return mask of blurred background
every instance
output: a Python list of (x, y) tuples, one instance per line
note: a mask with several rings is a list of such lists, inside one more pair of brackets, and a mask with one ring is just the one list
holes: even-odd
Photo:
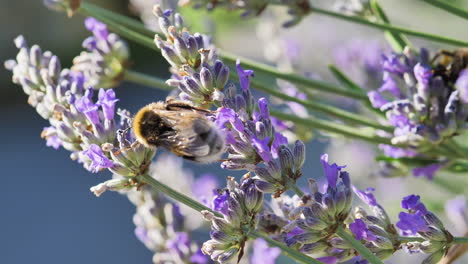
[[(11, 83), (11, 73), (1, 68), (0, 73), (0, 112), (4, 122), (0, 131), (0, 157), (3, 189), (0, 193), (0, 263), (16, 264), (25, 263), (150, 263), (152, 254), (134, 236), (132, 218), (135, 209), (124, 196), (114, 193), (107, 193), (98, 199), (89, 191), (90, 187), (110, 178), (110, 173), (90, 174), (77, 163), (70, 160), (68, 151), (48, 148), (40, 135), (43, 127), (48, 126), (26, 102), (27, 98), (20, 87)], [(331, 161), (347, 165), (355, 185), (361, 188), (376, 187), (376, 197), (385, 205), (394, 220), (398, 214), (401, 198), (412, 193), (421, 194), (423, 201), (440, 216), (444, 216), (444, 201), (458, 195), (434, 185), (424, 179), (416, 179), (412, 177), (384, 179), (375, 175), (374, 149), (361, 142), (340, 140), (331, 141), (319, 135), (308, 143), (307, 161), (303, 173), (304, 180), (309, 177), (322, 178), (322, 169), (319, 162), (320, 155), (326, 151), (330, 154)], [(12, 41), (19, 34), (24, 35), (30, 45), (37, 44), (59, 56), (63, 67), (70, 66), (73, 57), (80, 53), (82, 40), (88, 35), (82, 23), (83, 17), (77, 15), (70, 19), (63, 14), (50, 11), (43, 6), (41, 1), (16, 1), (0, 0), (0, 61), (15, 58), (17, 51)], [(336, 62), (339, 52), (344, 50), (347, 44), (355, 42), (362, 43), (365, 52), (364, 43), (374, 43), (388, 50), (381, 32), (364, 27), (312, 14), (297, 26), (286, 30), (278, 27), (273, 35), (279, 39), (296, 41), (301, 53), (298, 63), (300, 69), (324, 80), (334, 81), (326, 68), (328, 64)], [(243, 56), (269, 63), (268, 59), (278, 52), (265, 37), (265, 29), (257, 25), (266, 23), (279, 24), (284, 21), (268, 20), (272, 13), (281, 18), (283, 10), (268, 10), (261, 19), (241, 20), (238, 15), (219, 10), (211, 14), (203, 10), (183, 10), (187, 22), (194, 30), (211, 33), (219, 47)], [(466, 30), (468, 22), (446, 13), (419, 1), (394, 0), (381, 2), (394, 24), (468, 41)], [(115, 90), (120, 100), (117, 107), (126, 108), (133, 112), (147, 103), (163, 99), (166, 94), (153, 89), (128, 83), (124, 83)], [(168, 65), (158, 53), (129, 42), (132, 56), (133, 69), (164, 78), (168, 77)], [(128, 0), (102, 0), (93, 2), (103, 7), (138, 18), (130, 9)], [(217, 175), (222, 186), (226, 176), (235, 174), (219, 169), (217, 165), (201, 166), (187, 163), (185, 167), (193, 169), (195, 176), (209, 171)], [(453, 48), (411, 38), (416, 45), (427, 47), (432, 51)], [(417, 257), (404, 254), (406, 259), (393, 258), (386, 263), (413, 263)], [(467, 1), (452, 1), (467, 9)], [(349, 102), (336, 100), (335, 102), (349, 108)], [(346, 69), (351, 75), (358, 64)], [(288, 263), (283, 258), (276, 263)]]

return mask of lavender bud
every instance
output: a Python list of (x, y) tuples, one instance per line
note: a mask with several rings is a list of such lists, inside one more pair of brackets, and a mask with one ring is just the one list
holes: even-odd
[(433, 213), (429, 211), (427, 211), (424, 216), (425, 219), (429, 225), (432, 225), (438, 228), (439, 229), (444, 230), (444, 226), (441, 220)]
[(189, 51), (184, 40), (181, 38), (177, 36), (176, 36), (174, 40), (174, 47), (176, 52), (183, 58), (189, 58)]
[(229, 78), (229, 71), (230, 73), (229, 67), (225, 66), (223, 66), (220, 71), (216, 76), (216, 81), (215, 85), (217, 89), (222, 90), (223, 90)]
[(261, 180), (255, 180), (255, 186), (260, 192), (267, 193), (272, 193), (276, 191), (276, 187), (272, 184), (268, 182)]
[(282, 174), (284, 175), (291, 176), (292, 174), (292, 169), (294, 166), (294, 157), (290, 149), (283, 145), (279, 147), (279, 149), (278, 154), (281, 165)]
[(187, 45), (187, 49), (190, 55), (189, 57), (192, 59), (195, 59), (199, 55), (198, 50), (199, 48), (195, 39), (191, 35), (187, 40), (186, 47)]
[(166, 46), (162, 46), (164, 47), (161, 47), (161, 53), (164, 58), (173, 66), (175, 67), (179, 65), (183, 64), (180, 58), (172, 48)]
[(213, 78), (211, 72), (208, 68), (204, 67), (203, 66), (200, 72), (200, 77), (201, 83), (204, 88), (205, 89), (203, 90), (208, 92), (213, 90), (214, 89), (213, 84)]
[(332, 247), (340, 249), (352, 249), (353, 247), (353, 246), (344, 240), (338, 237), (334, 237), (329, 240), (328, 241)]
[(314, 243), (322, 239), (323, 237), (324, 236), (319, 233), (313, 232), (307, 232), (293, 236), (293, 239), (297, 242), (303, 244), (307, 244)]
[(303, 142), (299, 140), (298, 139), (295, 143), (293, 150), (293, 152), (294, 166), (295, 170), (300, 170), (302, 167), (305, 161), (305, 146)]
[(448, 240), (447, 239), (446, 236), (444, 232), (432, 226), (428, 226), (428, 230), (424, 232), (419, 232), (420, 235), (429, 240), (444, 241)]
[(393, 244), (388, 238), (381, 236), (376, 236), (376, 238), (372, 243), (379, 248), (384, 249), (393, 249)]
[(317, 243), (307, 244), (303, 245), (300, 250), (302, 252), (306, 254), (312, 254), (319, 253), (323, 252), (329, 247), (327, 243), (323, 242), (315, 242)]

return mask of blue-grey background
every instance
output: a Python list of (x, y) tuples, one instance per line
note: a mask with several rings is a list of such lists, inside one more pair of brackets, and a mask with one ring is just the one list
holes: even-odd
[[(134, 208), (125, 197), (115, 193), (106, 193), (98, 199), (88, 191), (90, 187), (109, 178), (109, 173), (91, 174), (70, 159), (68, 151), (48, 148), (39, 134), (48, 123), (37, 115), (34, 109), (25, 102), (27, 98), (20, 87), (12, 84), (10, 72), (0, 68), (0, 180), (0, 264), (44, 263), (53, 264), (63, 263), (74, 264), (111, 263), (115, 264), (134, 263), (150, 263), (152, 254), (134, 236), (132, 219)], [(81, 51), (81, 42), (87, 35), (79, 15), (69, 20), (65, 15), (47, 10), (39, 0), (0, 0), (0, 61), (15, 57), (17, 51), (11, 40), (19, 34), (23, 34), (30, 44), (39, 44), (45, 50), (50, 50), (60, 57), (64, 67), (69, 66), (72, 58)], [(381, 33), (339, 22), (341, 37), (327, 36), (323, 39), (318, 37), (314, 47), (309, 47), (307, 57), (316, 72), (323, 73), (330, 56), (331, 45), (326, 41), (339, 42), (356, 34), (368, 35)], [(433, 9), (414, 5), (408, 9), (395, 4), (390, 12), (399, 24), (408, 25), (418, 29), (430, 29), (435, 33), (443, 34), (447, 31), (435, 21), (431, 21)], [(163, 99), (165, 94), (146, 87), (126, 83), (115, 89), (120, 100), (119, 106), (133, 111), (150, 102)], [(167, 65), (157, 52), (131, 44), (131, 50), (134, 69), (162, 77), (168, 77)], [(321, 139), (309, 144), (304, 174), (308, 177), (321, 177), (322, 173), (318, 157), (323, 153), (326, 140)], [(220, 32), (224, 47), (249, 56), (259, 56), (258, 45), (249, 45), (250, 49), (241, 52), (242, 44), (228, 32)], [(338, 150), (334, 160), (339, 159), (341, 165), (353, 157), (362, 166), (373, 163), (372, 157), (358, 150), (349, 153)], [(229, 173), (214, 166), (198, 166), (187, 164), (198, 175), (209, 171), (217, 173), (221, 183)], [(124, 0), (93, 1), (124, 13), (128, 12), (128, 2)], [(321, 18), (310, 24), (326, 28), (332, 23), (328, 18)], [(388, 203), (396, 208), (402, 196), (386, 198)], [(453, 26), (448, 34), (463, 39), (458, 33), (464, 27), (460, 25), (460, 30)], [(381, 187), (394, 184), (394, 180), (380, 182)], [(422, 10), (420, 15), (408, 14), (412, 10)], [(362, 178), (363, 187), (369, 187), (367, 178)], [(437, 11), (436, 16), (443, 16), (442, 11)], [(405, 14), (400, 20), (399, 11)], [(394, 3), (408, 3), (403, 0)], [(303, 29), (295, 28), (293, 33)], [(425, 19), (423, 24), (417, 19)], [(432, 22), (431, 27), (424, 23)], [(326, 51), (316, 53), (317, 49)], [(423, 183), (420, 188), (428, 187)], [(359, 164), (347, 164), (353, 167)], [(352, 176), (357, 178), (365, 174)], [(232, 30), (238, 34), (240, 30)]]

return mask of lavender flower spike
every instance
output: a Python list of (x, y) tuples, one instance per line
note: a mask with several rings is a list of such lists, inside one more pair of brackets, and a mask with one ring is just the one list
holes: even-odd
[(183, 100), (188, 100), (197, 105), (209, 105), (214, 102), (218, 102), (222, 101), (224, 97), (223, 90), (229, 78), (229, 68), (217, 59), (216, 51), (214, 47), (207, 36), (197, 33), (192, 35), (184, 28), (183, 21), (178, 13), (168, 12), (164, 12), (157, 4), (154, 8), (154, 13), (158, 20), (160, 28), (166, 37), (165, 41), (157, 35), (155, 37), (155, 44), (160, 49), (163, 56), (171, 66), (172, 78), (167, 81), (167, 84), (179, 88), (179, 97)]
[(122, 79), (129, 59), (129, 49), (126, 43), (118, 35), (108, 32), (107, 26), (103, 23), (91, 17), (85, 18), (85, 25), (88, 30), (94, 34), (83, 41), (83, 47), (88, 51), (83, 51), (80, 55), (74, 58), (72, 70), (83, 72), (86, 80), (86, 87), (90, 86), (98, 88), (108, 88), (116, 86)]
[(257, 224), (256, 215), (263, 206), (263, 194), (257, 190), (252, 179), (246, 174), (239, 185), (232, 177), (228, 178), (227, 191), (229, 194), (227, 201), (228, 205), (227, 212), (222, 218), (215, 216), (209, 211), (202, 211), (203, 218), (212, 223), (210, 235), (212, 238), (204, 243), (202, 249), (203, 253), (210, 256), (212, 260), (221, 263), (227, 263), (236, 258), (240, 260), (244, 253), (244, 247), (249, 230), (254, 230)]

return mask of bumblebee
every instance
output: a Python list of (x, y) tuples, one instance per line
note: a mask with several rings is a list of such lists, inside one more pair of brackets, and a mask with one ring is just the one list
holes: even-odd
[(189, 104), (170, 99), (165, 102), (158, 102), (152, 103), (140, 109), (135, 116), (132, 122), (132, 128), (138, 142), (148, 147), (162, 147), (186, 159), (197, 162), (206, 163), (213, 162), (220, 159), (225, 150), (225, 142), (224, 137), (220, 130), (206, 117), (213, 112), (205, 109), (195, 107)]
[(434, 67), (434, 76), (441, 76), (443, 80), (447, 83), (455, 83), (458, 77), (460, 72), (468, 66), (468, 48), (459, 48), (452, 52), (444, 50), (439, 51), (432, 60)]

